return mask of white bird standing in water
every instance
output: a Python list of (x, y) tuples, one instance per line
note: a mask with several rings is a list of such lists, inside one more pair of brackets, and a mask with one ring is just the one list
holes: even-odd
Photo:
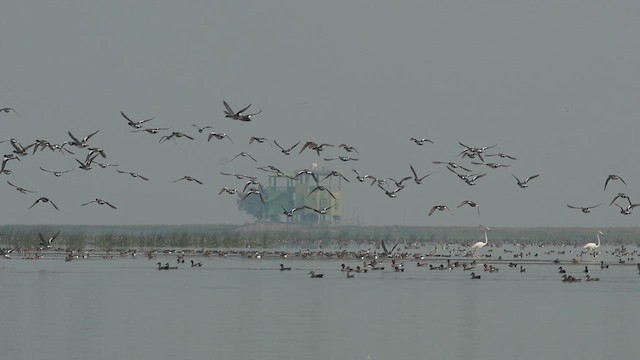
[(597, 244), (593, 242), (592, 242), (585, 244), (583, 248), (587, 249), (590, 251), (594, 250), (596, 248), (600, 247), (600, 235), (602, 235), (604, 234), (600, 231), (598, 231), (597, 234)]
[(484, 228), (484, 233), (485, 241), (483, 242), (479, 241), (472, 245), (471, 250), (475, 251), (474, 252), (474, 256), (476, 256), (480, 249), (488, 244), (488, 241), (487, 230), (490, 230), (489, 226)]

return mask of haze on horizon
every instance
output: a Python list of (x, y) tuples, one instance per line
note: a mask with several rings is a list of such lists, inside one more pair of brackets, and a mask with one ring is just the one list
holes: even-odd
[[(12, 107), (20, 114), (0, 113), (0, 140), (17, 138), (24, 146), (40, 138), (56, 143), (70, 140), (67, 131), (81, 137), (99, 130), (89, 143), (105, 150), (107, 159), (97, 159), (149, 177), (148, 183), (116, 172), (116, 168), (79, 170), (75, 158), (83, 159), (87, 152), (72, 148), (76, 156), (43, 151), (7, 163), (16, 176), (0, 175), (0, 224), (237, 224), (253, 220), (237, 209), (235, 196), (217, 195), (222, 186), (242, 188), (245, 182), (219, 174), (223, 171), (254, 175), (266, 183), (268, 174), (255, 168), (271, 164), (291, 173), (315, 164), (340, 171), (352, 180), (343, 189), (346, 219), (363, 224), (398, 225), (580, 226), (589, 227), (637, 226), (640, 209), (628, 216), (609, 204), (618, 192), (628, 193), (633, 202), (640, 202), (640, 171), (636, 141), (640, 134), (639, 3), (523, 1), (389, 3), (357, 1), (290, 2), (148, 1), (134, 2), (10, 2), (3, 5), (0, 107)], [(357, 182), (351, 168), (383, 178), (411, 176), (410, 163), (422, 174), (433, 173), (422, 185), (411, 183), (392, 200), (375, 186)], [(458, 141), (475, 147), (498, 145), (487, 153), (505, 152), (518, 160), (491, 158), (485, 161), (512, 164), (507, 168), (494, 169), (471, 165), (469, 159), (456, 157), (463, 149)], [(120, 111), (137, 120), (156, 117), (145, 125), (185, 132), (196, 140), (158, 143), (159, 135), (131, 132)], [(336, 147), (324, 151), (320, 157), (308, 150), (298, 155), (300, 146), (307, 141), (354, 145), (360, 153), (358, 162), (325, 161), (321, 158), (347, 154)], [(468, 186), (436, 161), (454, 161), (488, 174), (472, 186)], [(263, 112), (247, 123), (223, 118), (223, 99), (238, 109), (248, 104)], [(287, 146), (303, 141), (290, 157), (267, 144), (248, 144), (250, 136), (263, 136)], [(518, 188), (512, 174), (521, 178), (540, 173), (527, 189)], [(50, 197), (61, 209), (30, 205), (40, 196)], [(209, 130), (228, 133), (234, 142), (206, 139)], [(98, 197), (117, 205), (117, 210), (97, 205), (79, 206)], [(480, 203), (481, 217), (471, 207), (454, 208), (465, 198)], [(435, 204), (447, 204), (455, 214), (427, 212)], [(587, 215), (565, 205), (589, 206), (602, 203)], [(38, 193), (23, 195), (7, 184), (7, 180)], [(411, 136), (430, 139), (435, 143), (417, 146), (408, 140)], [(75, 170), (58, 178), (38, 169)], [(603, 189), (608, 174), (619, 174), (628, 184), (612, 181)], [(187, 175), (200, 179), (204, 185), (175, 180)], [(243, 150), (259, 161), (242, 158), (227, 162)], [(200, 134), (191, 124), (214, 127)], [(0, 143), (2, 154), (11, 153), (10, 143)]]

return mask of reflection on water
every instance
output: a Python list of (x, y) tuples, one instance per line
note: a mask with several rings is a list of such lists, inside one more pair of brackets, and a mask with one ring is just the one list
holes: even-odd
[[(415, 266), (415, 260), (405, 260), (405, 272), (393, 272), (389, 266), (384, 270), (357, 274), (350, 280), (340, 269), (341, 262), (351, 266), (362, 265), (358, 260), (325, 260), (230, 257), (198, 258), (204, 265), (196, 269), (182, 263), (177, 270), (157, 271), (156, 260), (124, 258), (64, 262), (60, 259), (26, 260), (0, 260), (0, 305), (4, 312), (0, 324), (3, 358), (12, 359), (423, 359), (637, 359), (640, 345), (628, 335), (636, 332), (640, 317), (637, 310), (640, 276), (635, 265), (618, 265), (604, 254), (589, 265), (592, 275), (601, 278), (599, 282), (562, 283), (553, 255), (528, 263), (522, 259), (526, 274), (502, 262), (497, 273), (484, 272), (480, 263), (473, 269), (483, 277), (479, 280), (469, 280), (469, 270), (436, 270)], [(584, 266), (565, 263), (569, 273), (582, 278)], [(323, 279), (309, 279), (309, 270), (326, 274)], [(614, 264), (608, 269), (600, 269), (598, 264), (601, 259)], [(282, 272), (277, 270), (281, 262), (294, 269)], [(429, 263), (440, 264), (444, 259), (429, 259)]]

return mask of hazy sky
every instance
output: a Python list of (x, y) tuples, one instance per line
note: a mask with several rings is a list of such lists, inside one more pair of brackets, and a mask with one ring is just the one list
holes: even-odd
[[(6, 163), (16, 176), (0, 175), (0, 224), (142, 224), (243, 223), (252, 219), (237, 209), (235, 197), (216, 195), (222, 186), (243, 188), (244, 182), (221, 175), (220, 171), (251, 174), (266, 182), (267, 174), (255, 168), (270, 164), (290, 172), (309, 167), (313, 162), (343, 172), (353, 180), (344, 187), (344, 215), (365, 224), (493, 226), (636, 226), (640, 212), (625, 216), (608, 203), (621, 191), (640, 203), (640, 171), (637, 139), (640, 132), (640, 2), (630, 1), (420, 1), (399, 3), (364, 1), (150, 1), (5, 1), (0, 19), (2, 57), (0, 63), (0, 107), (14, 107), (20, 115), (0, 113), (0, 139), (15, 138), (25, 146), (40, 138), (56, 143), (70, 140), (67, 131), (81, 137), (100, 129), (89, 144), (105, 149), (108, 162), (150, 178), (149, 183), (116, 172), (115, 167), (80, 171), (74, 158), (84, 159), (87, 150), (73, 149), (75, 156), (45, 151)], [(353, 145), (361, 152), (359, 162), (325, 162), (312, 151), (286, 156), (267, 144), (248, 144), (250, 136), (263, 136), (289, 146), (300, 140)], [(411, 184), (391, 200), (379, 188), (356, 182), (351, 169), (384, 178), (410, 176), (410, 163), (422, 174), (434, 172), (422, 185)], [(135, 120), (156, 116), (147, 126), (166, 127), (193, 135), (197, 140), (158, 143), (159, 135), (132, 132), (118, 112), (123, 111)], [(501, 169), (475, 166), (457, 156), (463, 149), (457, 141), (477, 147), (498, 145), (487, 152), (507, 152), (518, 160), (485, 159), (512, 165)], [(472, 188), (435, 161), (454, 161), (487, 174)], [(222, 100), (238, 108), (250, 103), (263, 113), (247, 123), (224, 119)], [(199, 134), (192, 124), (213, 126), (213, 131), (226, 132), (234, 141), (207, 141), (207, 132)], [(526, 190), (518, 188), (512, 174), (522, 178), (539, 173)], [(27, 209), (40, 196), (47, 196), (60, 207), (60, 212), (43, 203)], [(455, 208), (464, 198), (480, 203), (481, 217), (470, 207)], [(105, 199), (119, 208), (79, 205), (96, 198)], [(439, 212), (427, 217), (428, 209), (437, 204), (447, 204), (455, 214)], [(566, 204), (587, 206), (603, 203), (589, 214), (566, 208)], [(408, 140), (412, 136), (429, 138), (435, 142), (419, 147)], [(619, 174), (628, 184), (613, 181), (602, 191), (608, 174)], [(244, 158), (227, 161), (242, 150), (254, 155), (260, 163)], [(187, 175), (201, 179), (205, 185), (173, 181)], [(59, 178), (38, 169), (75, 170)], [(6, 180), (38, 193), (23, 195), (7, 184)], [(322, 157), (346, 154), (339, 148), (328, 148)], [(3, 154), (13, 151), (9, 141), (0, 145)]]

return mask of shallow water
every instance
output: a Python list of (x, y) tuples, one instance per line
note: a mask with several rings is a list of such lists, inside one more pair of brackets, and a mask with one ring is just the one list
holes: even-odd
[[(66, 261), (58, 259), (26, 260), (18, 259), (0, 260), (0, 306), (3, 310), (0, 341), (5, 359), (409, 359), (637, 359), (640, 353), (640, 343), (633, 338), (640, 323), (639, 311), (640, 276), (635, 265), (612, 265), (607, 270), (595, 265), (601, 260), (614, 263), (614, 258), (604, 254), (589, 265), (591, 275), (601, 278), (599, 282), (562, 283), (553, 254), (533, 262), (520, 261), (527, 268), (525, 273), (501, 263), (499, 273), (484, 272), (480, 264), (474, 269), (483, 279), (469, 280), (469, 272), (459, 269), (439, 271), (415, 266), (415, 260), (405, 260), (405, 272), (385, 270), (357, 274), (350, 280), (339, 270), (341, 262), (351, 266), (361, 265), (360, 261), (284, 258), (250, 259), (243, 257), (200, 257), (203, 267), (191, 268), (189, 264), (180, 264), (178, 270), (158, 271), (155, 264), (159, 261), (175, 263), (175, 256), (156, 260), (124, 258)], [(574, 276), (583, 278), (584, 264), (563, 266)], [(323, 279), (309, 279), (309, 270), (325, 273)], [(278, 265), (284, 262), (293, 271), (278, 272)], [(445, 260), (431, 259), (428, 263), (439, 264)]]

